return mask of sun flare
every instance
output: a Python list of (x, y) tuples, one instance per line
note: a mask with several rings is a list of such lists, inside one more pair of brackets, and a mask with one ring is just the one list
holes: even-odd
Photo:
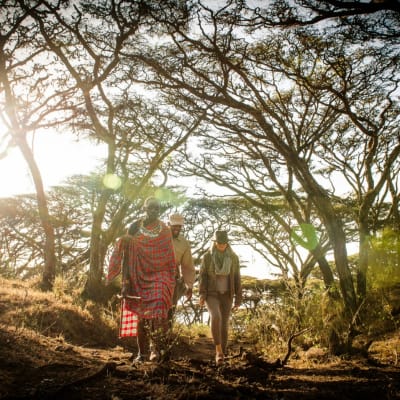
[(32, 192), (33, 187), (32, 180), (25, 161), (17, 148), (13, 148), (7, 152), (4, 158), (0, 159), (0, 197), (7, 197), (22, 193)]
[[(33, 145), (34, 152), (34, 156), (40, 172), (45, 190), (54, 185), (62, 184), (69, 177), (78, 174), (87, 174), (94, 170), (99, 164), (103, 150), (102, 146), (96, 146), (83, 140), (78, 142), (75, 138), (70, 135), (54, 133), (43, 133), (36, 135)], [(0, 159), (0, 197), (7, 197), (19, 194), (28, 193), (33, 193), (35, 190), (32, 177), (26, 161), (18, 148), (11, 148), (4, 157)]]

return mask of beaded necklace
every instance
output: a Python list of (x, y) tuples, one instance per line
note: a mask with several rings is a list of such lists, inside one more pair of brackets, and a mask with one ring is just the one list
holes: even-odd
[(141, 221), (139, 229), (140, 233), (144, 235), (145, 236), (153, 238), (157, 237), (161, 233), (162, 227), (160, 223), (158, 221), (158, 224), (152, 229), (148, 229), (143, 226), (143, 221)]

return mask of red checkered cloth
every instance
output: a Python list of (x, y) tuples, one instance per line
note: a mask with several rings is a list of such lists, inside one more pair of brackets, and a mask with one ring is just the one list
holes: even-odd
[(131, 292), (130, 294), (141, 298), (141, 302), (127, 302), (127, 308), (138, 314), (139, 318), (150, 319), (160, 318), (163, 319), (168, 317), (168, 311), (172, 305), (172, 300), (175, 284), (176, 264), (171, 232), (168, 226), (161, 221), (157, 221), (151, 226), (145, 227), (150, 230), (160, 223), (161, 229), (159, 235), (155, 237), (147, 236), (139, 231), (135, 236), (120, 238), (116, 245), (110, 259), (107, 280), (109, 281), (115, 278), (121, 271), (122, 262), (124, 253), (124, 248), (128, 247), (128, 263)]
[(126, 337), (136, 337), (138, 334), (138, 323), (139, 321), (137, 313), (131, 311), (127, 303), (129, 303), (124, 299), (122, 299), (121, 304), (121, 314), (119, 330), (119, 338)]

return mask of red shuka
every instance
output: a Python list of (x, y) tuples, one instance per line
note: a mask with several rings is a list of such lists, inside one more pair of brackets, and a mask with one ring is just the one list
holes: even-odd
[(146, 235), (141, 229), (135, 236), (129, 236), (128, 242), (126, 238), (121, 238), (117, 241), (110, 259), (107, 280), (111, 282), (121, 271), (122, 264), (124, 253), (124, 248), (127, 242), (128, 258), (127, 262), (132, 295), (140, 297), (140, 301), (126, 299), (125, 307), (129, 310), (137, 314), (140, 318), (148, 319), (161, 318), (165, 319), (168, 315), (168, 311), (172, 305), (172, 300), (175, 284), (175, 280), (176, 266), (171, 232), (167, 225), (160, 221), (156, 221), (153, 225), (145, 227), (149, 231), (160, 223), (161, 231), (156, 237)]

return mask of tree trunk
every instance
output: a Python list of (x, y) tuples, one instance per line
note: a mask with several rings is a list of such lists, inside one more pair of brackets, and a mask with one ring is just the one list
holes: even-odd
[(323, 280), (326, 288), (329, 288), (333, 286), (334, 282), (334, 277), (330, 266), (323, 253), (320, 245), (318, 245), (315, 249), (311, 251), (319, 267), (322, 274)]
[[(18, 118), (17, 111), (17, 107), (13, 92), (10, 86), (10, 83), (7, 78), (7, 70), (5, 64), (5, 55), (0, 58), (0, 79), (3, 85), (5, 97), (5, 109), (10, 122), (11, 127), (10, 131), (15, 144), (18, 146), (23, 156), (27, 163), (33, 179), (37, 197), (39, 217), (44, 231), (45, 240), (44, 249), (44, 262), (41, 286), (43, 290), (51, 290), (53, 286), (55, 275), (55, 267), (56, 263), (55, 250), (55, 237), (54, 230), (48, 210), (47, 201), (40, 171), (36, 163), (32, 150), (29, 146), (26, 139), (27, 132), (21, 124)], [(4, 53), (2, 45), (0, 53)]]
[(30, 148), (26, 142), (25, 138), (18, 137), (17, 143), (29, 167), (34, 183), (37, 197), (39, 217), (44, 231), (45, 240), (44, 249), (44, 263), (42, 276), (41, 287), (44, 290), (52, 290), (56, 272), (55, 238), (54, 228), (51, 222), (51, 218), (49, 214), (46, 197), (40, 172), (36, 163), (34, 157)]
[(369, 252), (369, 239), (368, 241), (369, 233), (367, 227), (363, 226), (366, 224), (361, 223), (359, 230), (359, 260), (357, 272), (357, 294), (360, 302), (365, 298), (366, 294), (367, 279), (367, 275)]
[[(367, 289), (367, 275), (369, 256), (369, 237), (370, 233), (369, 218), (370, 211), (372, 207), (373, 202), (377, 195), (378, 189), (382, 184), (381, 182), (380, 185), (375, 186), (375, 190), (369, 190), (367, 194), (365, 195), (360, 207), (358, 218), (359, 244), (359, 262), (357, 270), (357, 293), (360, 303), (365, 298)], [(372, 183), (370, 183), (369, 187), (373, 187)]]
[(104, 252), (103, 247), (104, 247), (99, 235), (92, 235), (90, 249), (90, 259), (89, 270), (87, 279), (85, 287), (83, 293), (83, 297), (94, 301), (98, 302), (102, 301), (104, 292), (104, 286), (102, 282), (103, 273), (104, 257)]
[(99, 201), (97, 208), (94, 213), (90, 245), (90, 260), (88, 276), (84, 290), (82, 294), (84, 298), (90, 299), (96, 301), (101, 301), (104, 297), (104, 285), (102, 281), (103, 275), (103, 270), (106, 251), (107, 251), (108, 243), (104, 243), (102, 229), (102, 225), (104, 218), (107, 201), (109, 196), (107, 193), (103, 193)]
[(305, 161), (293, 157), (293, 154), (290, 154), (292, 162), (295, 161), (296, 165), (294, 170), (305, 191), (307, 192), (316, 208), (320, 217), (324, 223), (324, 225), (327, 230), (328, 236), (333, 249), (336, 268), (338, 273), (341, 292), (344, 302), (346, 315), (351, 319), (357, 308), (357, 301), (353, 281), (348, 264), (346, 244), (346, 237), (340, 217), (336, 214), (333, 206), (328, 196), (325, 191), (314, 179)]

